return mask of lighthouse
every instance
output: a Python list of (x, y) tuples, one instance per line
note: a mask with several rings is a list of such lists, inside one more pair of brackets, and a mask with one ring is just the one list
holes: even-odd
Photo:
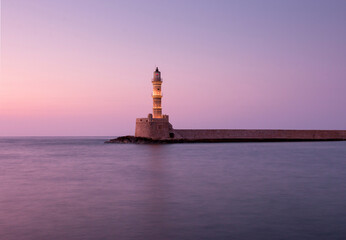
[(136, 120), (135, 137), (141, 137), (155, 139), (167, 139), (174, 138), (175, 134), (172, 126), (169, 122), (169, 115), (162, 115), (162, 108), (161, 103), (162, 95), (161, 88), (162, 82), (161, 73), (157, 67), (153, 74), (152, 84), (153, 88), (152, 92), (153, 106), (153, 113), (149, 113), (147, 118), (137, 118)]
[(161, 102), (162, 96), (161, 89), (162, 81), (161, 77), (161, 73), (158, 69), (158, 67), (157, 66), (155, 72), (154, 70), (154, 75), (152, 80), (153, 88), (152, 96), (153, 100), (153, 118), (162, 118), (162, 109)]

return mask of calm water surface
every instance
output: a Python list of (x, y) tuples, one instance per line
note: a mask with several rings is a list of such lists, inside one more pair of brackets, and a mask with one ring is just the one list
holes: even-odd
[(346, 142), (265, 143), (172, 144), (158, 145), (102, 144), (106, 138), (31, 138), (0, 138), (0, 239), (8, 240), (73, 239), (241, 239), (346, 239)]

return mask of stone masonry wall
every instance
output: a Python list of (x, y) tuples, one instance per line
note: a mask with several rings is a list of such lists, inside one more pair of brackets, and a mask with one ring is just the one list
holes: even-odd
[(174, 129), (174, 139), (190, 139), (194, 140), (203, 139), (291, 139), (302, 140), (307, 139), (316, 140), (341, 139), (346, 140), (346, 130), (242, 130), (238, 129), (234, 130), (212, 129), (207, 130), (181, 129)]
[(168, 119), (163, 119), (165, 118), (159, 119), (138, 118), (136, 121), (135, 136), (138, 137), (143, 137), (155, 139), (168, 139), (170, 135), (169, 135), (172, 130), (172, 126), (168, 121)]
[(213, 140), (227, 139), (238, 140), (236, 139), (243, 140), (286, 140), (346, 140), (346, 130), (265, 130), (229, 129), (173, 129), (171, 124), (169, 123), (168, 116), (164, 118), (153, 118), (150, 114), (148, 118), (137, 118), (136, 123), (135, 136), (149, 138), (157, 140), (168, 139), (204, 140), (208, 139)]

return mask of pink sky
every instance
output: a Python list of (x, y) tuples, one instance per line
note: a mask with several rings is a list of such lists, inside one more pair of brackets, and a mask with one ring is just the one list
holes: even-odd
[(62, 0), (56, 1), (34, 0), (1, 0), (1, 64), (0, 97), (0, 136), (95, 135), (115, 136), (134, 133), (135, 117), (145, 117), (152, 111), (151, 80), (155, 66), (159, 66), (163, 79), (163, 113), (169, 115), (174, 128), (261, 128), (300, 129), (346, 129), (346, 54), (345, 1), (206, 1), (122, 1)]

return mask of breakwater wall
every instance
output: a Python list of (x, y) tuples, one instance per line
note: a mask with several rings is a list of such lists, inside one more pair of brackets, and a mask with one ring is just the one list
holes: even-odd
[(219, 142), (226, 141), (224, 142), (233, 141), (311, 141), (342, 140), (346, 140), (346, 130), (293, 130), (271, 129), (174, 129), (170, 123), (167, 115), (164, 115), (163, 118), (153, 118), (150, 113), (147, 118), (137, 118), (136, 121), (135, 137), (140, 138), (144, 138), (154, 140), (162, 140), (172, 142)]
[(248, 129), (173, 129), (174, 139), (199, 140), (223, 140), (255, 140), (259, 141), (264, 140), (270, 141), (268, 140), (288, 140), (286, 141), (295, 140), (346, 140), (346, 130), (270, 130), (262, 129), (264, 130)]

